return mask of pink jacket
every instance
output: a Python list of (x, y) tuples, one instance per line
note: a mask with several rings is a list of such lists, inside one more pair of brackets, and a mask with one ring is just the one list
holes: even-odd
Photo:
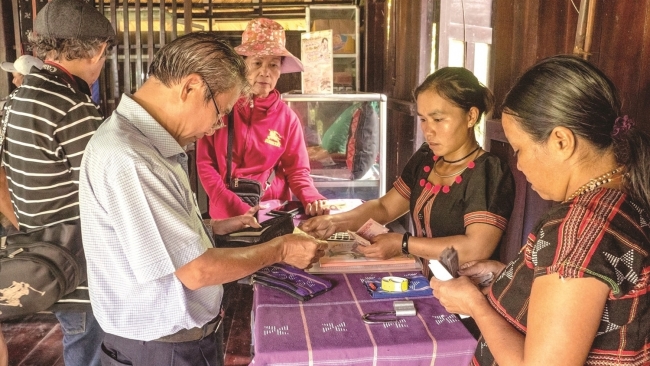
[[(316, 189), (310, 176), (310, 163), (303, 136), (302, 126), (297, 116), (281, 99), (278, 91), (274, 90), (267, 98), (254, 98), (252, 103), (244, 98), (240, 99), (233, 108), (235, 133), (233, 142), (232, 177), (255, 179), (264, 185), (273, 170), (277, 166), (275, 179), (263, 196), (263, 200), (275, 199), (291, 200), (291, 191), (305, 205), (320, 199), (326, 199)], [(209, 213), (212, 218), (225, 218), (243, 214), (251, 208), (233, 193), (227, 189), (225, 183), (228, 134), (227, 127), (219, 130), (213, 135), (202, 138), (196, 143), (197, 172), (209, 198)]]

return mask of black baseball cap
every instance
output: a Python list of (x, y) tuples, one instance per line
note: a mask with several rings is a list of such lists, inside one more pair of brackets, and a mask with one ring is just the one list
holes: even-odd
[(38, 36), (62, 39), (78, 39), (82, 40), (99, 39), (114, 40), (115, 36), (115, 32), (111, 24), (106, 17), (99, 12), (93, 5), (81, 0), (52, 0), (41, 9), (37, 14), (34, 26), (34, 31)]

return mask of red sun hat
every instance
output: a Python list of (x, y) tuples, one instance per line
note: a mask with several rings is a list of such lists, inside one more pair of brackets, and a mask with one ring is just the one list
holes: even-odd
[(281, 68), (281, 73), (285, 73), (300, 72), (304, 70), (302, 62), (285, 48), (286, 41), (284, 28), (278, 23), (272, 20), (265, 18), (257, 18), (248, 23), (242, 35), (242, 44), (234, 48), (239, 55), (246, 56), (278, 56), (283, 57)]

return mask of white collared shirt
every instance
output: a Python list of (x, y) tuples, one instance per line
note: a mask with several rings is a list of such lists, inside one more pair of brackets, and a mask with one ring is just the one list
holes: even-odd
[(202, 326), (218, 315), (223, 291), (222, 286), (209, 286), (193, 291), (186, 288), (175, 275), (175, 271), (204, 253), (213, 243), (204, 226), (189, 183), (187, 168), (187, 155), (171, 135), (131, 98), (124, 94), (117, 109), (101, 126), (88, 144), (82, 163), (80, 178), (80, 204), (83, 240), (87, 260), (91, 303), (96, 317), (105, 332), (130, 339), (148, 341), (172, 334), (182, 329)]

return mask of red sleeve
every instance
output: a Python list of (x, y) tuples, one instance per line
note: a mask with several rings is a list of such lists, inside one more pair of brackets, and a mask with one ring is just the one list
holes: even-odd
[(250, 206), (242, 201), (239, 197), (228, 189), (224, 183), (225, 171), (221, 172), (217, 162), (216, 153), (216, 149), (214, 145), (214, 135), (204, 137), (196, 142), (196, 157), (197, 173), (209, 199), (209, 209), (210, 217), (214, 219), (226, 218), (244, 214), (250, 209)]
[(302, 126), (296, 114), (287, 107), (287, 118), (289, 121), (289, 133), (287, 134), (286, 149), (280, 159), (281, 165), (284, 169), (290, 189), (304, 205), (319, 200), (325, 199), (314, 186), (312, 178), (310, 176), (310, 166), (308, 153), (304, 141)]

